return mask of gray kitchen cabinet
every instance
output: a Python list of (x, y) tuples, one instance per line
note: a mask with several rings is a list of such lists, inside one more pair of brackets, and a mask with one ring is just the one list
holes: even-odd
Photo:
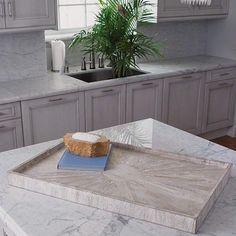
[(2, 4), (0, 4), (0, 13), (1, 17), (0, 24), (0, 28), (2, 28), (1, 32), (8, 32), (22, 30), (26, 30), (33, 29), (31, 30), (40, 29), (55, 29), (57, 25), (57, 0), (0, 0)]
[(7, 7), (6, 8), (6, 27), (9, 28), (30, 27), (39, 26), (46, 26), (55, 25), (56, 23), (56, 5), (54, 0), (8, 0), (6, 3)]
[(179, 0), (159, 0), (158, 3), (158, 21), (184, 20), (201, 19), (208, 19), (215, 18), (224, 17), (228, 14), (229, 8), (229, 0), (212, 0), (212, 2), (210, 6), (203, 6), (184, 4)]
[(5, 28), (5, 17), (4, 8), (4, 4), (3, 0), (0, 0), (0, 29)]
[(229, 127), (233, 125), (234, 114), (234, 110), (236, 95), (236, 83), (235, 79), (233, 80), (228, 80), (216, 82), (213, 82), (206, 84), (205, 93), (204, 115), (203, 118), (203, 133), (216, 130), (223, 128)]
[(126, 92), (126, 88), (124, 84), (119, 86), (115, 86), (102, 88), (91, 90), (85, 92), (86, 119), (86, 131), (96, 130), (99, 129), (117, 125), (125, 123), (125, 114)]
[(5, 151), (12, 149), (18, 148), (23, 146), (23, 141), (22, 126), (21, 119), (15, 119), (13, 120), (1, 121), (0, 124), (0, 152)]
[(51, 140), (63, 137), (64, 134), (68, 132), (84, 131), (85, 126), (84, 119), (84, 93), (83, 92), (79, 93), (74, 93), (43, 98), (39, 99), (24, 101), (22, 103), (22, 113), (23, 125), (24, 137), (25, 145), (29, 145), (42, 142)]
[(200, 16), (201, 15), (209, 15), (207, 16), (214, 15), (223, 15), (228, 13), (229, 5), (229, 1), (227, 0), (212, 0), (212, 2), (210, 6), (199, 6), (195, 8), (195, 14)]
[(180, 0), (159, 0), (158, 3), (158, 18), (165, 18), (180, 17), (193, 16), (194, 14), (194, 8), (191, 6), (187, 4), (182, 4)]
[(163, 122), (173, 126), (180, 129), (187, 131), (194, 134), (200, 134), (202, 127), (202, 121), (204, 101), (204, 96), (205, 74), (203, 73), (197, 73), (193, 74), (165, 79), (164, 82), (163, 108), (162, 118)]
[(163, 80), (158, 79), (156, 80), (149, 81), (145, 81), (129, 84), (127, 86), (127, 94), (126, 117), (126, 122), (130, 122), (148, 118), (152, 118), (157, 120), (161, 120), (162, 102)]

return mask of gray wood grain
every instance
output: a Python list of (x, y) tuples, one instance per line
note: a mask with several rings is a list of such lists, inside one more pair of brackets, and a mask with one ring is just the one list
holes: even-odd
[(12, 119), (21, 117), (21, 110), (20, 103), (18, 102), (14, 103), (12, 103), (0, 105), (0, 121)]
[(57, 10), (56, 0), (19, 0), (15, 1), (7, 1), (6, 4), (6, 28), (18, 28), (40, 26), (56, 25), (56, 8)]
[(226, 80), (224, 81), (214, 82), (206, 84), (205, 91), (204, 115), (203, 120), (203, 132), (206, 132), (215, 130), (228, 127), (233, 125), (234, 113), (236, 93), (236, 80)]
[(163, 80), (157, 80), (159, 79), (155, 80), (152, 80), (143, 82), (139, 82), (130, 84), (127, 85), (127, 90), (126, 113), (126, 122), (130, 122), (139, 120), (147, 118), (152, 118), (161, 121), (162, 103)]
[(211, 19), (215, 18), (224, 17), (228, 14), (229, 8), (229, 0), (212, 0), (212, 2), (211, 6), (191, 6), (187, 4), (183, 4), (178, 0), (159, 0), (158, 3), (158, 19), (161, 21), (171, 21), (180, 20), (201, 19)]
[(175, 17), (180, 17), (193, 16), (194, 14), (194, 8), (186, 4), (182, 4), (179, 0), (159, 0), (158, 3), (158, 17), (162, 18)]
[(204, 6), (196, 7), (194, 11), (195, 11), (195, 15), (207, 15), (205, 16), (214, 15), (221, 15), (228, 14), (229, 8), (229, 0), (212, 0), (212, 2), (210, 6)]
[(113, 143), (112, 150), (107, 167), (105, 172), (77, 171), (57, 170), (56, 166), (64, 150), (63, 144), (56, 145), (53, 149), (49, 149), (28, 161), (13, 169), (9, 174), (9, 183), (15, 186), (70, 201), (129, 216), (189, 232), (195, 233), (200, 226), (228, 180), (231, 168), (231, 164), (223, 162), (202, 159), (166, 152), (135, 147), (129, 145)]
[(85, 96), (86, 118), (86, 131), (96, 130), (121, 124), (125, 123), (125, 115), (126, 93), (126, 85), (121, 85), (119, 86), (106, 87), (87, 91), (85, 92)]
[(202, 122), (204, 98), (205, 73), (196, 73), (185, 76), (182, 76), (170, 78), (164, 80), (164, 85), (163, 108), (163, 122), (178, 128), (189, 132), (195, 134), (201, 133), (202, 127)]
[(84, 93), (82, 92), (80, 93), (76, 93), (61, 95), (39, 99), (31, 100), (22, 102), (22, 112), (24, 135), (25, 145), (29, 145), (42, 142), (51, 140), (63, 137), (64, 134), (68, 132), (84, 131), (85, 127), (84, 114)]
[(3, 0), (0, 0), (0, 29), (6, 28), (5, 27), (5, 22), (4, 9), (4, 5)]
[(2, 121), (0, 123), (0, 152), (9, 150), (21, 147), (23, 146), (23, 141), (22, 124), (21, 119), (14, 119), (16, 120)]

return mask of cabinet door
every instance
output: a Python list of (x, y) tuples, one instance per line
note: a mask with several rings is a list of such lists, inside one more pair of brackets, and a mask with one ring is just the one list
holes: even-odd
[(158, 3), (158, 17), (161, 18), (169, 18), (189, 16), (193, 16), (194, 14), (194, 9), (191, 5), (187, 4), (182, 4), (180, 0), (159, 0)]
[(23, 139), (22, 128), (21, 119), (18, 119), (14, 120), (4, 121), (0, 122), (0, 152), (5, 151), (12, 149), (18, 148), (23, 146)]
[(126, 95), (125, 89), (125, 85), (120, 86), (116, 86), (99, 89), (92, 90), (85, 92), (86, 116), (86, 131), (96, 130), (121, 124), (125, 122), (125, 100), (126, 102), (125, 93)]
[(63, 137), (64, 134), (68, 132), (84, 131), (84, 93), (74, 93), (71, 94), (56, 96), (45, 98), (26, 101), (22, 102), (22, 109), (23, 125), (25, 145), (29, 145), (42, 142), (51, 140)]
[(5, 27), (5, 17), (4, 4), (3, 0), (0, 0), (0, 29), (6, 28)]
[(229, 1), (227, 0), (212, 0), (212, 2), (210, 6), (207, 6), (201, 5), (197, 7), (195, 7), (195, 14), (198, 15), (215, 15), (228, 14), (229, 5)]
[(201, 73), (197, 73), (195, 74), (172, 78), (164, 80), (164, 85), (163, 108), (163, 122), (178, 128), (192, 133), (197, 134), (201, 133), (202, 121), (203, 110), (204, 100), (204, 92), (205, 74)]
[(233, 125), (234, 111), (235, 97), (236, 93), (235, 84), (235, 80), (228, 80), (230, 81), (217, 82), (213, 82), (206, 85), (205, 92), (204, 118), (203, 121), (203, 132), (206, 132), (215, 130), (228, 127)]
[(56, 1), (54, 0), (6, 0), (6, 28), (31, 27), (56, 25)]
[(163, 81), (161, 80), (157, 80), (153, 81), (148, 81), (135, 83), (127, 85), (127, 98), (126, 117), (126, 121), (129, 122), (135, 121), (148, 118), (152, 118), (157, 120), (161, 120), (162, 100)]

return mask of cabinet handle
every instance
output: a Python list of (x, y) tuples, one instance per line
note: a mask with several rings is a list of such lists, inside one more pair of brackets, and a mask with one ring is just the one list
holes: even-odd
[(113, 89), (109, 89), (108, 90), (104, 90), (101, 92), (105, 93), (112, 92), (115, 90)]
[(191, 76), (184, 76), (181, 78), (185, 79), (189, 79), (193, 77)]
[(2, 2), (0, 2), (0, 17), (2, 17), (3, 19), (4, 15), (4, 3)]
[(10, 0), (8, 3), (8, 13), (11, 18), (13, 15), (12, 7), (12, 3)]
[(228, 83), (224, 82), (226, 83), (220, 83), (217, 85), (222, 86), (228, 86), (230, 84)]
[(0, 112), (0, 116), (8, 115), (6, 113)]
[(0, 129), (6, 128), (6, 126), (2, 126), (4, 125), (0, 126)]
[(53, 102), (62, 101), (64, 99), (62, 98), (57, 98), (55, 99), (49, 99), (49, 102)]
[(227, 76), (231, 74), (229, 73), (224, 73), (220, 74), (220, 76)]
[(142, 86), (154, 85), (153, 84), (152, 82), (151, 82), (149, 83), (143, 83)]

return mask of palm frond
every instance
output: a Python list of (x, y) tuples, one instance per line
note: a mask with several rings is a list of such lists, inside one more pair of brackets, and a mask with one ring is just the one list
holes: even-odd
[(125, 76), (130, 72), (131, 68), (139, 68), (136, 62), (136, 58), (147, 58), (148, 56), (155, 55), (161, 56), (160, 49), (162, 45), (151, 38), (137, 31), (137, 23), (145, 24), (154, 18), (150, 9), (152, 5), (148, 0), (99, 0), (99, 12), (96, 16), (95, 24), (90, 31), (81, 31), (75, 35), (70, 45), (70, 48), (78, 46), (81, 46), (84, 53), (90, 53), (93, 51), (98, 54), (109, 60), (113, 68), (114, 73), (116, 77), (121, 77)]

